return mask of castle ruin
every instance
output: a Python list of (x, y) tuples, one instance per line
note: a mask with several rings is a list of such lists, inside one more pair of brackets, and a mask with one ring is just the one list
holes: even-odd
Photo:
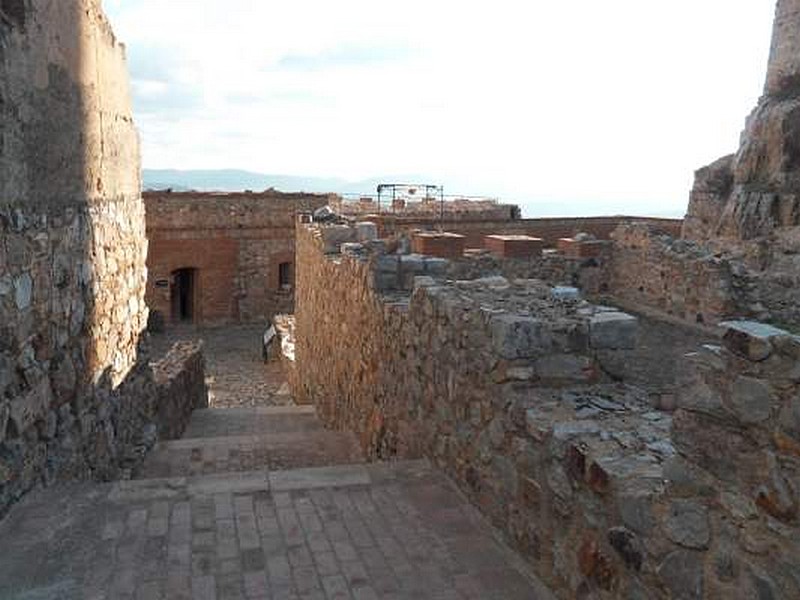
[[(800, 594), (800, 167), (799, 155), (800, 0), (778, 0), (765, 92), (746, 124), (738, 152), (698, 171), (684, 222), (642, 218), (522, 219), (515, 207), (494, 202), (452, 203), (442, 214), (399, 203), (386, 211), (320, 194), (141, 192), (138, 139), (131, 111), (124, 52), (96, 0), (4, 0), (0, 1), (0, 518), (0, 598), (585, 598), (608, 599), (799, 598)], [(170, 339), (180, 324), (214, 329), (222, 343), (242, 332), (257, 347), (262, 323), (275, 317), (285, 401), (216, 409), (203, 343)], [(312, 217), (323, 206), (333, 207), (324, 220)]]

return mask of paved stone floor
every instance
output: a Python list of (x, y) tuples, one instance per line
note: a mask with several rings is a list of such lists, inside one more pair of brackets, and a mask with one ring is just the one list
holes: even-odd
[(433, 472), (424, 461), (391, 465), (341, 466), (278, 472), (261, 471), (230, 475), (136, 481), (98, 485), (78, 485), (37, 492), (16, 508), (0, 526), (0, 598), (11, 600), (56, 599), (239, 599), (438, 598), (527, 599), (550, 598), (546, 591), (527, 573), (514, 554), (495, 539), (490, 529), (444, 478)]
[(264, 328), (260, 326), (245, 325), (220, 328), (199, 328), (184, 326), (168, 328), (165, 333), (151, 334), (151, 342), (154, 358), (163, 355), (175, 341), (185, 339), (202, 339), (205, 344), (206, 369), (210, 391), (210, 405), (215, 408), (232, 407), (249, 407), (271, 405), (289, 405), (293, 403), (279, 362), (263, 363), (261, 351), (261, 341)]
[[(269, 391), (281, 385), (280, 374), (258, 375), (248, 332), (242, 329), (228, 341), (223, 333), (208, 335), (213, 373), (226, 404), (238, 407), (196, 410), (183, 439), (158, 443), (132, 481), (60, 486), (31, 493), (0, 524), (0, 600), (107, 600), (442, 599), (535, 600), (552, 598), (449, 481), (423, 461), (366, 465), (353, 433), (324, 431), (311, 407), (272, 406)], [(256, 379), (252, 385), (220, 370), (236, 364), (235, 355), (246, 358), (237, 375)], [(249, 395), (246, 402), (235, 402), (236, 391)]]

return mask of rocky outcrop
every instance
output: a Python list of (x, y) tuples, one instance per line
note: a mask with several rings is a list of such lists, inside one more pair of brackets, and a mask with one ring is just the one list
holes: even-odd
[(697, 172), (683, 234), (688, 239), (704, 241), (720, 238), (733, 243), (769, 235), (778, 228), (800, 226), (800, 0), (778, 0), (765, 92), (756, 108), (747, 120), (739, 151), (734, 157), (727, 157)]

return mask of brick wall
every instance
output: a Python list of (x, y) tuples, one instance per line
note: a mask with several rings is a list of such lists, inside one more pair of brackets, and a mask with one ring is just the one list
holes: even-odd
[[(293, 311), (294, 240), (295, 216), (298, 211), (309, 211), (326, 204), (329, 198), (323, 195), (287, 194), (271, 191), (262, 193), (242, 193), (222, 194), (149, 192), (144, 195), (147, 208), (147, 233), (151, 241), (148, 257), (148, 271), (147, 301), (152, 308), (160, 312), (168, 322), (176, 318), (171, 307), (175, 270), (189, 268), (195, 270), (194, 323), (214, 325), (238, 322), (264, 322), (275, 314)], [(279, 266), (288, 263), (289, 286), (281, 286)]]

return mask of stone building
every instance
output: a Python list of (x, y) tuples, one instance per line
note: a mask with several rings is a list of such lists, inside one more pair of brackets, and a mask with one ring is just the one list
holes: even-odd
[(203, 325), (262, 322), (277, 314), (292, 312), (294, 307), (296, 214), (311, 211), (329, 204), (348, 218), (369, 220), (375, 223), (382, 235), (440, 228), (464, 235), (469, 248), (482, 248), (487, 234), (523, 234), (541, 238), (553, 248), (558, 239), (585, 232), (606, 240), (615, 228), (624, 223), (645, 223), (675, 234), (680, 230), (681, 220), (615, 216), (608, 217), (521, 219), (518, 207), (491, 201), (449, 201), (445, 204), (444, 220), (440, 221), (438, 211), (419, 211), (412, 204), (390, 212), (372, 213), (378, 206), (345, 204), (336, 195), (287, 193), (271, 190), (257, 193), (145, 192), (146, 228), (149, 241), (146, 301), (151, 310), (169, 324), (185, 322)]

